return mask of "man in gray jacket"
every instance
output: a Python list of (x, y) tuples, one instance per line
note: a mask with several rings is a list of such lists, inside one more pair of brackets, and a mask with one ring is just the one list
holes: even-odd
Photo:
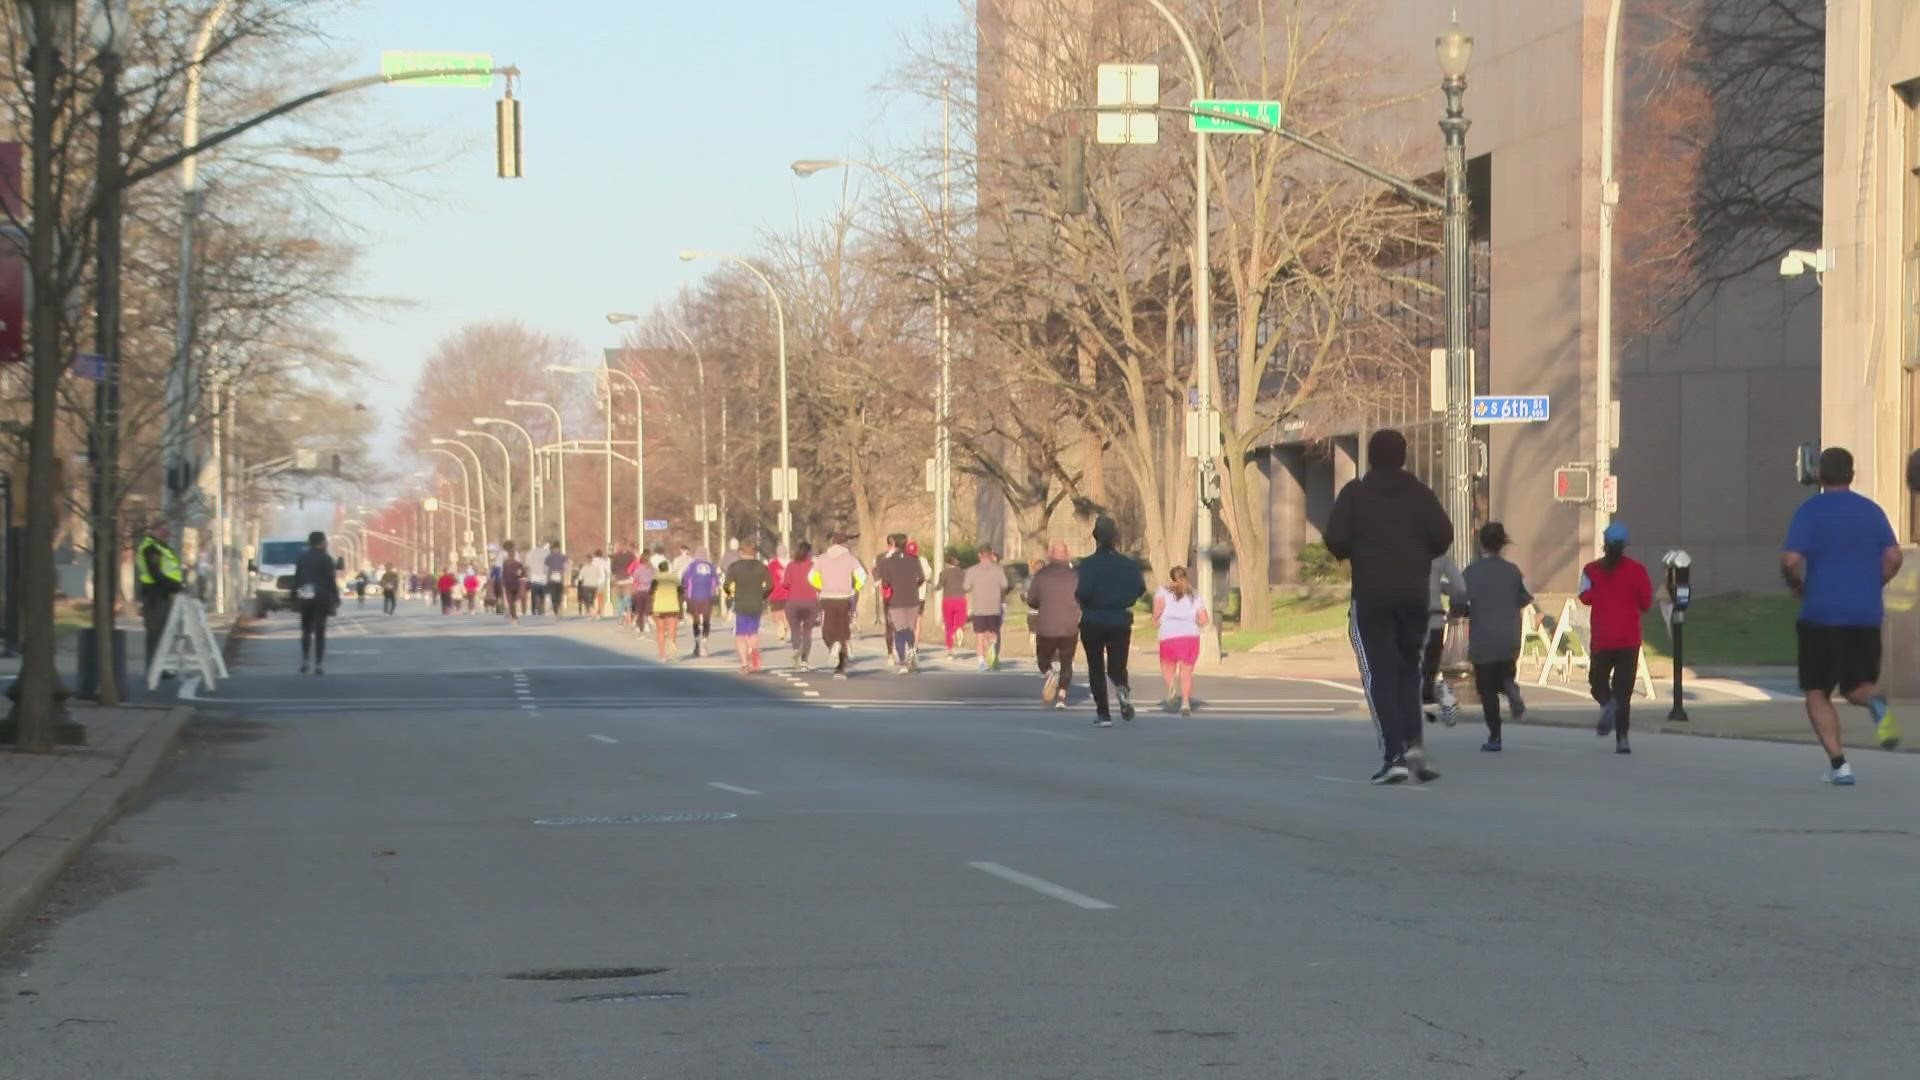
[(1033, 575), (1025, 595), (1026, 604), (1035, 611), (1034, 630), (1038, 668), (1044, 676), (1042, 700), (1058, 710), (1066, 709), (1081, 613), (1076, 594), (1078, 574), (1071, 563), (1066, 541), (1055, 539), (1048, 548), (1048, 563)]
[(999, 639), (1003, 624), (1005, 597), (1011, 586), (993, 548), (983, 544), (978, 551), (978, 562), (966, 571), (965, 584), (969, 615), (977, 642), (976, 650), (981, 671), (997, 670), (999, 665)]
[(1423, 654), (1422, 677), (1422, 704), (1427, 707), (1424, 718), (1430, 723), (1438, 719), (1450, 728), (1457, 722), (1457, 696), (1440, 671), (1448, 622), (1462, 618), (1468, 609), (1468, 592), (1463, 573), (1450, 554), (1443, 554), (1432, 561), (1429, 576), (1429, 607), (1428, 634)]

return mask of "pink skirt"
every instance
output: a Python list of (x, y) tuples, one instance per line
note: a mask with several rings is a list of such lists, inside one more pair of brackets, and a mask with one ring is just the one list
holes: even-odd
[(1160, 659), (1164, 662), (1178, 663), (1193, 666), (1197, 661), (1200, 649), (1200, 639), (1197, 635), (1160, 639), (1158, 645)]

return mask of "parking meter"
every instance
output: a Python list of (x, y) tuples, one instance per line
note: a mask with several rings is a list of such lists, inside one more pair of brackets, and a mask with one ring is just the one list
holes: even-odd
[(1683, 697), (1684, 633), (1685, 616), (1691, 602), (1691, 587), (1690, 580), (1691, 556), (1683, 550), (1672, 550), (1665, 554), (1662, 561), (1666, 572), (1665, 586), (1671, 603), (1670, 629), (1673, 645), (1673, 704), (1668, 720), (1683, 722), (1687, 720)]

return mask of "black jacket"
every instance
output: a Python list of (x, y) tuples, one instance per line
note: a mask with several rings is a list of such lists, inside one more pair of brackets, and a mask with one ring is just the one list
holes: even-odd
[[(301, 602), (321, 604), (329, 611), (338, 606), (340, 598), (337, 583), (335, 562), (324, 549), (310, 548), (301, 554), (296, 563), (294, 579), (295, 598)], [(300, 593), (304, 587), (311, 587), (313, 591), (311, 600), (304, 598)]]
[(1078, 563), (1075, 596), (1081, 607), (1081, 625), (1111, 628), (1132, 626), (1132, 607), (1146, 591), (1145, 580), (1138, 563), (1110, 547), (1096, 552)]
[(1377, 468), (1342, 488), (1334, 503), (1323, 539), (1334, 557), (1352, 562), (1353, 592), (1414, 598), (1423, 606), (1427, 604), (1432, 560), (1450, 549), (1452, 538), (1452, 523), (1435, 494), (1415, 476), (1400, 468)]

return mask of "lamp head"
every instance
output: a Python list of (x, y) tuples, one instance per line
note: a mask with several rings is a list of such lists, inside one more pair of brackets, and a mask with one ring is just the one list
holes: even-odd
[(679, 260), (683, 262), (692, 262), (704, 257), (705, 252), (697, 249), (683, 249), (678, 254)]
[(803, 159), (792, 162), (791, 169), (796, 176), (804, 178), (819, 172), (842, 167), (845, 163), (837, 159)]
[(456, 429), (456, 435), (463, 437), (475, 437), (483, 433), (468, 429)]
[(640, 318), (637, 314), (616, 312), (605, 315), (606, 320), (609, 324), (616, 325), (636, 321)]
[(522, 400), (514, 399), (510, 399), (503, 402), (503, 404), (513, 407), (532, 407), (537, 405), (538, 403)]
[(50, 5), (49, 19), (46, 25), (40, 25), (35, 18), (35, 0), (16, 0), (19, 23), (30, 47), (37, 47), (44, 44), (57, 49), (71, 37), (76, 5), (75, 0), (54, 0)]
[(440, 446), (448, 445), (454, 440), (440, 437), (434, 437), (430, 439), (431, 445)]
[(1460, 27), (1456, 17), (1447, 30), (1437, 37), (1435, 42), (1436, 54), (1443, 76), (1450, 80), (1464, 78), (1469, 68), (1474, 39)]
[(289, 152), (295, 155), (324, 164), (334, 164), (340, 160), (344, 152), (342, 148), (337, 146), (297, 146), (289, 148)]
[(116, 52), (119, 44), (126, 39), (132, 21), (128, 0), (104, 0), (96, 10), (89, 29), (90, 42), (101, 52)]

